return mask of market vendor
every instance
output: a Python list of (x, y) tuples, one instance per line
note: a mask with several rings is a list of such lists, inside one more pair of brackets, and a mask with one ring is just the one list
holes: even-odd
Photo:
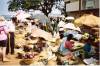
[(93, 41), (94, 41), (90, 35), (89, 36), (87, 40), (85, 40), (84, 51), (85, 56), (84, 54), (85, 58), (90, 58), (92, 56), (91, 53)]
[[(10, 51), (10, 49), (11, 47), (11, 54), (14, 54), (14, 50), (15, 42), (15, 27), (17, 22), (17, 18), (15, 17), (14, 16), (10, 22), (9, 21), (8, 27), (9, 31), (9, 35), (7, 47), (6, 53), (7, 55)], [(10, 48), (9, 47), (10, 45)]]
[(89, 64), (91, 64), (98, 63), (99, 59), (99, 45), (98, 47), (94, 47), (93, 45), (94, 39), (93, 37), (89, 35), (88, 39), (86, 41), (85, 39), (84, 52), (84, 60), (83, 58), (84, 63)]
[(72, 41), (71, 41), (73, 37), (73, 36), (74, 35), (70, 34), (65, 38), (64, 38), (63, 42), (60, 47), (60, 49), (59, 49), (62, 54), (65, 55), (68, 53), (69, 53), (73, 46), (74, 42)]
[(40, 37), (39, 36), (37, 43), (37, 48), (36, 48), (40, 53), (43, 49), (43, 46), (44, 48), (46, 43), (44, 38)]
[(33, 29), (38, 28), (38, 27), (35, 21), (37, 21), (33, 18), (26, 18), (28, 21), (28, 25), (26, 29), (27, 33), (26, 31), (27, 35), (26, 33), (27, 36), (31, 36), (32, 32)]
[(67, 57), (68, 60), (71, 60), (73, 56), (71, 51), (74, 45), (74, 43), (75, 42), (71, 41), (73, 37), (72, 33), (71, 35), (70, 33), (67, 37), (67, 39), (64, 46), (66, 48), (67, 52), (65, 53)]
[(59, 30), (60, 39), (62, 39), (64, 36), (64, 28), (60, 27)]
[(37, 28), (36, 24), (33, 19), (31, 22), (31, 29)]

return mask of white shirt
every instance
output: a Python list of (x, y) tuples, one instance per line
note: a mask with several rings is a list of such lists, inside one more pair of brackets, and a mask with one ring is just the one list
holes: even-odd
[(10, 22), (7, 22), (7, 27), (8, 25), (9, 32), (15, 32), (15, 25), (12, 21), (8, 21)]

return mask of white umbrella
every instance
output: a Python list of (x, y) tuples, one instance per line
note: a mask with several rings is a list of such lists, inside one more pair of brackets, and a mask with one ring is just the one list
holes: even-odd
[(31, 16), (33, 17), (32, 18), (38, 19), (40, 22), (45, 24), (45, 23), (49, 22), (49, 20), (47, 16), (43, 14), (36, 14)]
[(34, 28), (32, 31), (32, 36), (37, 37), (42, 37), (46, 40), (51, 40), (52, 38), (52, 37), (51, 33), (49, 33), (45, 31), (38, 28)]
[(68, 24), (64, 25), (64, 28), (73, 29), (75, 29), (75, 27), (73, 23), (66, 23)]
[(27, 13), (20, 13), (20, 14), (16, 16), (18, 20), (21, 20), (26, 18), (31, 17), (31, 15)]
[(100, 25), (100, 19), (97, 17), (93, 15), (83, 15), (83, 16), (77, 19), (76, 19), (74, 23), (79, 26), (85, 25), (91, 27), (95, 27), (95, 26), (99, 27)]
[(17, 19), (22, 21), (26, 18), (31, 17), (31, 15), (30, 14), (25, 12), (25, 11), (20, 10), (19, 12), (18, 10), (15, 16), (17, 17)]
[(64, 25), (65, 30), (66, 28), (69, 29), (76, 30), (81, 32), (80, 28), (78, 27), (74, 27), (76, 26), (72, 23), (66, 23), (68, 24)]
[(70, 20), (74, 20), (75, 18), (71, 16), (69, 16), (64, 19)]

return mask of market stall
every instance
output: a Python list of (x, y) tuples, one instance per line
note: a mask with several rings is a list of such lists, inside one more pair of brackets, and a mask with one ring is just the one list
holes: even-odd
[(77, 19), (76, 19), (74, 23), (76, 24), (74, 25), (80, 26), (82, 31), (84, 32), (84, 31), (95, 34), (95, 33), (92, 32), (99, 32), (99, 27), (100, 29), (99, 25), (100, 27), (100, 19), (97, 17), (93, 15), (83, 15), (83, 16)]
[(52, 37), (53, 36), (49, 33), (45, 31), (38, 28), (36, 28), (32, 30), (32, 36), (37, 37), (42, 37), (47, 40), (50, 40)]
[[(26, 28), (27, 28), (27, 26), (23, 26), (26, 27), (24, 28), (23, 29), (21, 28), (17, 28), (15, 34), (15, 54), (16, 58), (14, 59), (20, 59), (20, 60), (19, 64), (22, 65), (31, 65), (29, 66), (38, 65), (44, 65), (42, 66), (49, 65), (76, 65), (80, 64), (80, 60), (82, 62), (83, 60), (86, 64), (90, 64), (95, 63), (96, 65), (96, 61), (98, 61), (98, 52), (96, 56), (96, 51), (94, 52), (95, 51), (89, 52), (91, 53), (89, 54), (94, 56), (90, 56), (88, 57), (92, 57), (88, 59), (91, 60), (91, 59), (94, 61), (88, 61), (90, 63), (87, 63), (87, 58), (86, 59), (84, 55), (87, 53), (84, 51), (84, 47), (89, 49), (91, 48), (88, 46), (89, 47), (85, 46), (86, 44), (86, 41), (87, 43), (89, 42), (85, 40), (87, 40), (91, 35), (91, 31), (90, 33), (89, 30), (96, 30), (92, 32), (93, 35), (95, 33), (93, 32), (98, 32), (99, 27), (98, 22), (99, 24), (98, 18), (92, 15), (86, 16), (88, 15), (80, 17), (80, 19), (76, 19), (75, 22), (76, 23), (66, 23), (68, 24), (63, 23), (60, 25), (58, 25), (62, 27), (61, 30), (62, 32), (63, 30), (64, 34), (62, 33), (64, 35), (61, 39), (59, 33), (53, 36), (52, 34), (46, 31), (41, 29), (38, 27), (33, 28), (30, 34), (29, 32), (28, 32)], [(73, 45), (71, 50), (70, 50), (73, 55), (73, 58), (71, 56), (69, 53), (70, 56), (64, 55), (62, 54), (68, 51), (63, 51), (67, 48), (63, 48), (65, 47), (65, 42), (67, 41), (69, 33), (70, 34), (74, 35), (73, 36), (71, 40), (72, 41)], [(97, 38), (98, 38), (97, 34), (95, 40), (95, 45), (99, 46), (98, 42), (99, 42)], [(24, 20), (26, 17), (30, 17), (30, 15), (23, 17)], [(84, 27), (88, 30), (86, 31), (85, 29), (83, 32)], [(97, 59), (95, 62), (94, 57), (96, 57)], [(17, 18), (21, 17), (22, 15), (18, 16), (20, 17), (17, 16)], [(84, 42), (79, 41), (81, 40), (85, 41)], [(98, 50), (98, 47), (96, 47), (96, 50)], [(71, 60), (70, 60), (67, 58), (72, 58)], [(67, 43), (69, 44), (72, 42), (69, 42)], [(86, 32), (88, 33), (84, 33), (84, 31)], [(70, 49), (70, 45), (67, 45), (69, 46)], [(35, 20), (34, 20), (34, 21), (38, 22)], [(68, 17), (67, 19), (69, 19)], [(72, 17), (71, 19), (73, 19)], [(43, 22), (45, 22), (44, 20)], [(90, 42), (92, 42), (91, 40)]]
[[(91, 58), (90, 59), (84, 59), (83, 61), (85, 62), (86, 64), (91, 64), (91, 63), (94, 63), (95, 64), (94, 61), (98, 60), (98, 56), (99, 56), (99, 51), (97, 51), (100, 48), (98, 47), (99, 45), (100, 40), (99, 39), (100, 20), (99, 17), (97, 17), (93, 15), (83, 15), (83, 16), (75, 20), (75, 22), (74, 22), (76, 26), (79, 26), (81, 28), (81, 30), (84, 35), (83, 35), (83, 40), (85, 40), (88, 39), (89, 37), (91, 37), (91, 39), (89, 39), (90, 40), (90, 45), (91, 45), (91, 47), (93, 47), (95, 52), (93, 53), (95, 55), (91, 56)], [(89, 47), (85, 46), (85, 49), (86, 47), (89, 49)], [(90, 55), (88, 54), (89, 56), (92, 54), (90, 53)], [(88, 42), (88, 41), (85, 41), (85, 42)], [(95, 58), (96, 60), (93, 60)], [(93, 61), (90, 61), (90, 60), (93, 60)], [(86, 36), (88, 36), (86, 37)], [(97, 56), (95, 57), (95, 56)], [(90, 62), (88, 63), (88, 62)], [(86, 53), (86, 52), (85, 52)], [(86, 54), (87, 55), (87, 54)]]

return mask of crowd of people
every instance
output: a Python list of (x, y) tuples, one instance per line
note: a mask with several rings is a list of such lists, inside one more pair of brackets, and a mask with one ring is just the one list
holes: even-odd
[[(13, 17), (11, 21), (7, 22), (6, 22), (4, 17), (0, 16), (0, 44), (2, 48), (2, 52), (3, 56), (2, 54), (3, 58), (3, 61), (10, 61), (7, 59), (7, 55), (8, 53), (14, 54), (14, 48), (15, 42), (14, 38), (15, 28), (15, 24), (17, 19), (14, 17)], [(10, 48), (8, 47), (11, 46)], [(10, 50), (11, 48), (11, 51)], [(9, 51), (10, 51), (10, 52), (9, 52)]]
[[(96, 40), (95, 36), (97, 36), (97, 37), (99, 36), (95, 35), (95, 31), (93, 35), (93, 33), (88, 33), (88, 31), (86, 32), (85, 30), (85, 32), (81, 30), (81, 28), (75, 25), (73, 21), (74, 20), (70, 20), (68, 21), (67, 19), (67, 21), (63, 19), (59, 19), (55, 20), (51, 19), (52, 20), (53, 30), (53, 31), (58, 32), (59, 32), (60, 39), (62, 40), (61, 44), (60, 45), (59, 52), (60, 50), (61, 54), (66, 56), (68, 60), (70, 60), (74, 58), (72, 57), (76, 55), (72, 52), (74, 45), (75, 47), (74, 43), (77, 41), (81, 43), (81, 42), (85, 45), (83, 46), (84, 56), (84, 62), (86, 62), (87, 64), (86, 60), (87, 62), (87, 59), (91, 59), (92, 61), (91, 57), (92, 57), (97, 60), (99, 59), (99, 53), (98, 52), (99, 48), (98, 48), (99, 44), (99, 40), (95, 42), (95, 38)], [(93, 44), (98, 45), (98, 46), (95, 46), (94, 48)], [(94, 58), (95, 57), (97, 58)]]
[(38, 22), (38, 19), (26, 18), (28, 22), (19, 22), (21, 21), (17, 20), (17, 17), (12, 17), (11, 20), (7, 21), (3, 16), (0, 16), (0, 47), (1, 47), (0, 51), (2, 52), (2, 57), (3, 55), (2, 61), (11, 61), (7, 58), (10, 58), (8, 56), (9, 54), (14, 55), (15, 51), (14, 52), (15, 44), (15, 35), (16, 27), (17, 27), (21, 28), (19, 30), (23, 28), (24, 26), (28, 26), (27, 27), (26, 31), (27, 29), (27, 34), (31, 34), (32, 33), (32, 29), (37, 28), (39, 28), (45, 30), (45, 26), (41, 23)]
[[(60, 43), (57, 43), (61, 45), (59, 46), (58, 50), (62, 55), (66, 56), (67, 60), (69, 60), (74, 59), (72, 51), (75, 41), (82, 42), (84, 40), (84, 48), (83, 50), (85, 51), (85, 55), (86, 57), (84, 58), (87, 58), (95, 56), (96, 55), (91, 56), (93, 55), (90, 56), (91, 51), (92, 47), (91, 44), (92, 46), (93, 40), (94, 42), (93, 36), (92, 36), (88, 34), (85, 39), (83, 38), (84, 36), (82, 35), (86, 33), (82, 33), (79, 27), (76, 27), (73, 22), (69, 21), (67, 23), (64, 19), (60, 18), (55, 19), (51, 18), (50, 21), (51, 21), (50, 26), (51, 26), (50, 31), (50, 32), (53, 36), (54, 38), (56, 33), (57, 34), (58, 32), (59, 36), (58, 38), (62, 40)], [(6, 21), (4, 17), (0, 16), (0, 47), (2, 47), (1, 49), (2, 51), (3, 61), (8, 61), (10, 60), (6, 57), (8, 57), (7, 55), (9, 54), (14, 55), (15, 51), (14, 52), (15, 44), (15, 35), (16, 27), (19, 27), (20, 29), (26, 25), (27, 26), (29, 27), (25, 30), (27, 30), (27, 34), (31, 35), (32, 34), (32, 30), (35, 28), (38, 28), (44, 30), (46, 29), (47, 25), (42, 25), (44, 24), (40, 23), (39, 22), (37, 19), (25, 18), (29, 21), (25, 23), (26, 22), (19, 22), (16, 17), (12, 17), (11, 21)], [(44, 46), (40, 43), (42, 43), (42, 39), (40, 37), (40, 39), (37, 44), (38, 44), (38, 48), (40, 52), (42, 50)], [(97, 47), (94, 53), (96, 53), (97, 49), (98, 50)], [(96, 58), (97, 60), (99, 59), (97, 58)]]

